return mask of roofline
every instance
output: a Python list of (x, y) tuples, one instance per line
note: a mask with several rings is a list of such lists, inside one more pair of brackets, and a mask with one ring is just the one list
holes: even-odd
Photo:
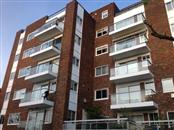
[(129, 11), (129, 10), (141, 5), (143, 5), (143, 2), (139, 1), (141, 2), (137, 2), (126, 7), (122, 9), (117, 13), (116, 12), (116, 16), (121, 14), (127, 11)]

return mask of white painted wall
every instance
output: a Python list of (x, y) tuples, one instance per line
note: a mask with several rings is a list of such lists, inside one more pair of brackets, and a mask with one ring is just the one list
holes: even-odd
[(144, 5), (141, 5), (137, 7), (122, 13), (121, 14), (116, 16), (115, 18), (114, 16), (114, 23), (115, 23), (128, 18), (141, 13), (144, 13), (145, 9), (144, 10)]

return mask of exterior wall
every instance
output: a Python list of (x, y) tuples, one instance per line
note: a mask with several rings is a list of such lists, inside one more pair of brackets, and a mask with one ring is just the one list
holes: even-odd
[[(62, 128), (63, 121), (66, 120), (67, 116), (69, 98), (70, 84), (71, 79), (72, 61), (74, 44), (75, 28), (77, 9), (77, 3), (78, 2), (74, 1), (70, 3), (69, 3), (66, 8), (66, 14), (65, 19), (64, 32), (62, 42), (62, 46), (60, 58), (60, 67), (58, 75), (59, 75), (57, 81), (58, 84), (56, 85), (60, 88), (57, 91), (55, 99), (56, 100), (54, 108), (53, 123), (53, 130), (61, 130)], [(70, 22), (71, 21), (73, 22)]]
[[(94, 101), (94, 95), (93, 96), (93, 106), (97, 106), (101, 107), (101, 109), (103, 113), (103, 115), (107, 116), (111, 116), (112, 118), (112, 112), (110, 109), (110, 94), (111, 94), (113, 90), (113, 86), (111, 82), (109, 80), (109, 74), (104, 76), (99, 77), (95, 77), (95, 74), (93, 81), (94, 81), (93, 86), (93, 95), (94, 93), (94, 91), (100, 89), (104, 88), (108, 88), (109, 90), (109, 99), (106, 100)], [(95, 31), (96, 31), (107, 26), (111, 25), (114, 21), (115, 11), (117, 12), (118, 10), (115, 4), (113, 3), (110, 4), (96, 11), (91, 13), (91, 15), (96, 22), (95, 23)], [(100, 56), (95, 56), (95, 53), (94, 55), (94, 68), (93, 68), (95, 71), (95, 67), (103, 65), (108, 65), (108, 67), (111, 67), (113, 62), (111, 56), (110, 58), (108, 53)], [(103, 36), (98, 38), (95, 38), (95, 44), (93, 51), (95, 52), (95, 48), (98, 47), (105, 45), (108, 45), (108, 49), (112, 43), (112, 38), (108, 35)], [(106, 11), (104, 10), (108, 10), (108, 12), (109, 16), (106, 18), (102, 20), (101, 17), (102, 11)]]
[[(166, 111), (173, 111), (174, 109), (174, 103), (172, 98), (171, 97), (171, 93), (163, 93), (162, 88), (161, 79), (166, 78), (173, 77), (174, 79), (174, 70), (173, 66), (174, 62), (174, 52), (173, 44), (171, 41), (163, 40), (159, 39), (154, 37), (149, 34), (149, 46), (151, 50), (152, 64), (153, 62), (151, 69), (152, 70), (155, 77), (154, 78), (155, 80), (156, 90), (158, 94), (156, 95), (155, 100), (159, 106), (159, 111), (161, 111), (161, 114), (165, 116), (166, 118)], [(145, 7), (145, 11), (147, 19), (153, 26), (158, 32), (164, 32), (168, 35), (171, 35), (170, 29), (167, 17), (164, 1), (162, 0), (158, 1), (150, 1), (150, 3)], [(159, 9), (160, 7), (160, 11)]]
[[(109, 53), (98, 56), (95, 55), (95, 49), (100, 46), (107, 45), (109, 49), (114, 40), (109, 34), (96, 38), (96, 31), (112, 24), (126, 18), (145, 11), (146, 17), (149, 23), (151, 23), (156, 30), (160, 32), (166, 32), (166, 34), (171, 35), (169, 24), (174, 21), (169, 18), (171, 14), (167, 13), (165, 7), (164, 0), (155, 1), (151, 0), (149, 4), (144, 7), (143, 5), (134, 9), (131, 8), (125, 11), (120, 11), (114, 3), (105, 6), (89, 14), (78, 2), (74, 0), (66, 5), (66, 15), (65, 12), (50, 19), (48, 16), (44, 17), (26, 27), (25, 34), (22, 30), (17, 32), (12, 51), (10, 57), (2, 89), (0, 92), (0, 102), (1, 114), (5, 114), (4, 126), (0, 125), (0, 129), (7, 130), (16, 130), (18, 129), (16, 125), (7, 125), (9, 114), (19, 112), (21, 116), (21, 121), (27, 121), (28, 114), (31, 109), (18, 107), (20, 100), (13, 100), (13, 96), (15, 91), (23, 88), (27, 88), (26, 92), (31, 92), (33, 88), (33, 83), (22, 78), (18, 78), (19, 69), (29, 66), (35, 66), (39, 63), (29, 57), (22, 60), (22, 56), (25, 50), (44, 43), (35, 38), (27, 42), (27, 36), (34, 31), (55, 17), (59, 17), (65, 14), (64, 31), (62, 37), (62, 41), (61, 52), (59, 60), (59, 69), (57, 79), (56, 93), (50, 95), (54, 103), (52, 124), (43, 125), (43, 130), (61, 130), (64, 121), (67, 120), (68, 110), (71, 110), (71, 100), (77, 106), (72, 110), (76, 111), (76, 120), (86, 119), (84, 112), (86, 108), (93, 106), (97, 106), (101, 107), (102, 115), (109, 117), (116, 117), (122, 112), (111, 109), (111, 95), (116, 92), (117, 85), (110, 81), (110, 74), (102, 76), (95, 77), (95, 68), (99, 66), (106, 65), (110, 68), (114, 67), (118, 61), (114, 60), (109, 54)], [(150, 69), (154, 75), (154, 79), (156, 88), (156, 94), (149, 98), (158, 104), (159, 109), (155, 110), (133, 110), (131, 114), (134, 115), (138, 114), (143, 115), (145, 120), (147, 120), (147, 113), (152, 112), (157, 112), (166, 119), (166, 111), (174, 111), (174, 102), (171, 97), (171, 93), (163, 93), (161, 79), (166, 78), (174, 77), (174, 51), (173, 42), (165, 40), (161, 40), (152, 36), (148, 32), (148, 46), (150, 47), (152, 64)], [(99, 90), (107, 87), (109, 91), (109, 99), (99, 100), (95, 100), (95, 90)], [(72, 95), (70, 88), (73, 75), (77, 75), (78, 90), (76, 94)], [(7, 111), (2, 110), (5, 94), (7, 92), (11, 92), (9, 101), (7, 103)], [(75, 34), (78, 34), (82, 39), (81, 46), (77, 47), (74, 42)], [(79, 68), (73, 68), (73, 56), (77, 56), (79, 59)], [(10, 74), (12, 72), (16, 72), (15, 77), (10, 87), (8, 89)], [(77, 15), (80, 15), (83, 23), (81, 27), (77, 25)], [(101, 13), (106, 10), (108, 10), (108, 17), (104, 19), (101, 18)], [(21, 35), (24, 35), (24, 40), (21, 49), (18, 44)], [(20, 53), (19, 61), (13, 65), (16, 53)], [(139, 82), (141, 88), (144, 89), (144, 80)], [(139, 60), (139, 56), (137, 56), (137, 60)]]
[(94, 21), (88, 13), (88, 12), (85, 11), (84, 14), (83, 35), (82, 44), (81, 53), (82, 51), (81, 57), (80, 74), (78, 96), (78, 105), (77, 120), (83, 119), (82, 118), (82, 114), (84, 109), (87, 107), (92, 105), (93, 95), (93, 81), (94, 71), (93, 67), (94, 53), (93, 48), (94, 50), (94, 42), (95, 32), (94, 27), (95, 29), (95, 23)]

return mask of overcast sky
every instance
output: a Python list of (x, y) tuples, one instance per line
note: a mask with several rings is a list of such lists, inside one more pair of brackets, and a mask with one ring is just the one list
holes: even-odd
[[(25, 27), (43, 16), (52, 14), (57, 11), (63, 8), (70, 0), (0, 0), (0, 85), (1, 87), (3, 81), (7, 65), (11, 51), (16, 32), (21, 29), (25, 29)], [(112, 2), (115, 2), (120, 9), (125, 7), (131, 4), (138, 2), (140, 0), (78, 0), (82, 5), (88, 12), (94, 11), (96, 9), (108, 4)]]

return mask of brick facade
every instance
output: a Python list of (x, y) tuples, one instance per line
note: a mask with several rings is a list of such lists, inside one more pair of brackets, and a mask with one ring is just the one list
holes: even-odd
[[(109, 70), (116, 65), (115, 64), (116, 60), (109, 56), (110, 51), (109, 50), (114, 40), (112, 36), (108, 34), (97, 38), (96, 35), (96, 31), (107, 26), (109, 28), (114, 22), (114, 18), (121, 13), (123, 13), (132, 9), (137, 6), (142, 5), (141, 2), (121, 10), (113, 3), (111, 3), (93, 12), (89, 13), (84, 9), (84, 13), (81, 52), (78, 91), (78, 97), (76, 117), (77, 121), (83, 119), (85, 116), (83, 112), (87, 108), (93, 106), (100, 106), (103, 116), (113, 118), (117, 118), (121, 111), (122, 110), (115, 110), (111, 109), (111, 97), (115, 92), (117, 88), (117, 84), (111, 81), (110, 80), (110, 72), (104, 76), (95, 77), (95, 68), (104, 65), (108, 65)], [(67, 120), (71, 83), (71, 78), (73, 59), (74, 38), (75, 36), (77, 18), (78, 2), (75, 0), (66, 5), (66, 12), (64, 20), (64, 28), (61, 40), (61, 51), (59, 59), (59, 68), (56, 81), (57, 81), (56, 92), (49, 95), (52, 102), (54, 102), (52, 123), (43, 125), (43, 130), (61, 130), (63, 127), (63, 123)], [(19, 107), (20, 100), (13, 100), (13, 96), (15, 91), (26, 87), (26, 92), (31, 92), (33, 89), (34, 83), (28, 81), (24, 78), (18, 78), (19, 69), (29, 66), (33, 67), (40, 63), (30, 57), (22, 58), (24, 51), (28, 49), (42, 44), (43, 42), (36, 38), (27, 41), (27, 36), (31, 33), (45, 24), (49, 20), (49, 16), (46, 16), (27, 26), (25, 30), (21, 30), (17, 32), (10, 57), (1, 91), (0, 92), (0, 108), (2, 109), (4, 100), (8, 85), (11, 71), (21, 34), (25, 31), (25, 35), (18, 63), (9, 100), (6, 114), (4, 115), (3, 130), (18, 130), (17, 125), (7, 125), (8, 119), (10, 113), (20, 113), (20, 121), (27, 121), (28, 115), (33, 109), (25, 107)], [(165, 78), (174, 78), (174, 51), (173, 42), (156, 38), (149, 33), (148, 34), (148, 45), (150, 49), (150, 53), (152, 64), (149, 68), (154, 76), (154, 78), (156, 93), (148, 98), (158, 104), (158, 109), (148, 110), (143, 110), (136, 109), (130, 111), (134, 113), (138, 112), (144, 114), (144, 120), (148, 120), (148, 112), (158, 112), (160, 117), (167, 120), (167, 111), (174, 111), (174, 101), (171, 97), (171, 93), (163, 93), (161, 80)], [(151, 0), (149, 4), (145, 6), (145, 14), (147, 19), (157, 31), (171, 35), (164, 1), (162, 0), (157, 1)], [(105, 88), (109, 91), (108, 99), (102, 100), (95, 100), (95, 91)], [(104, 45), (108, 45), (108, 53), (98, 56), (95, 55), (96, 48)], [(102, 12), (108, 10), (108, 17), (104, 19), (101, 18)], [(143, 91), (145, 88), (144, 81), (139, 81), (140, 87)], [(42, 107), (34, 109), (38, 110), (44, 109)], [(139, 55), (136, 60), (140, 60)], [(53, 39), (52, 38), (46, 40)]]

